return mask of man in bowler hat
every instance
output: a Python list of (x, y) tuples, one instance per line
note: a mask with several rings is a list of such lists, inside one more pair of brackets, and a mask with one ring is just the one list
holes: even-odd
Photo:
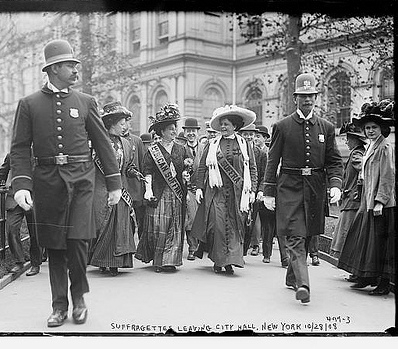
[[(72, 318), (76, 324), (85, 323), (88, 311), (82, 296), (89, 291), (86, 269), (88, 253), (88, 240), (95, 237), (93, 202), (95, 171), (91, 156), (90, 143), (94, 147), (103, 165), (108, 193), (108, 205), (117, 204), (121, 196), (121, 179), (115, 155), (104, 126), (99, 116), (97, 104), (94, 97), (70, 89), (78, 80), (77, 64), (81, 62), (75, 58), (70, 44), (64, 40), (53, 40), (44, 47), (45, 62), (42, 71), (47, 73), (48, 79), (42, 89), (20, 100), (16, 111), (10, 152), (13, 188), (15, 192), (14, 199), (25, 210), (33, 209), (37, 226), (39, 244), (47, 249), (53, 312), (47, 320), (47, 327), (56, 327), (62, 325), (68, 316), (68, 274), (70, 281), (70, 289), (73, 306)], [(35, 169), (33, 173), (31, 165), (31, 150), (33, 150)]]
[[(316, 99), (318, 92), (315, 87), (315, 77), (311, 74), (300, 74), (296, 79), (294, 97), (297, 108), (295, 112), (274, 124), (268, 156), (268, 161), (264, 181), (264, 203), (267, 209), (276, 211), (276, 219), (277, 235), (285, 236), (290, 258), (286, 276), (286, 285), (296, 290), (296, 299), (307, 304), (310, 300), (310, 288), (307, 261), (308, 244), (313, 236), (324, 232), (325, 214), (327, 206), (327, 182), (330, 187), (331, 204), (337, 203), (341, 196), (342, 174), (343, 170), (342, 159), (336, 144), (334, 126), (327, 120), (318, 116), (314, 110)], [(281, 162), (280, 172), (277, 176), (278, 167)]]

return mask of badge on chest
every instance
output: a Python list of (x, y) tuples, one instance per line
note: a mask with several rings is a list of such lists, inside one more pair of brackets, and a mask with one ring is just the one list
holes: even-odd
[(79, 113), (78, 109), (74, 108), (70, 108), (70, 116), (73, 118), (77, 118), (79, 117)]
[(325, 142), (325, 138), (324, 134), (319, 134), (318, 137), (320, 143), (324, 143)]

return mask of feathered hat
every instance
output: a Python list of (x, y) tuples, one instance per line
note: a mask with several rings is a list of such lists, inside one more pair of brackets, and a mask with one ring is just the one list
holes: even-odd
[(149, 132), (153, 131), (159, 127), (164, 125), (167, 123), (172, 123), (177, 121), (180, 120), (180, 112), (177, 104), (176, 104), (169, 103), (160, 108), (160, 109), (155, 115), (155, 117), (151, 116), (149, 116), (149, 117), (151, 124), (148, 131)]

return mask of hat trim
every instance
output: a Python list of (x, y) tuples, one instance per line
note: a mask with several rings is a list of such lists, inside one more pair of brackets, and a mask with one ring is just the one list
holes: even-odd
[(150, 126), (148, 130), (148, 132), (150, 132), (155, 129), (153, 128), (163, 123), (170, 122), (170, 123), (179, 121), (182, 118), (178, 118), (172, 119), (173, 118), (169, 118), (167, 119), (166, 119), (159, 121), (156, 122), (151, 125)]
[[(239, 107), (235, 106), (235, 108), (225, 109), (227, 110), (223, 111), (216, 115), (211, 119), (209, 124), (211, 128), (219, 132), (221, 131), (221, 130), (218, 123), (215, 123), (222, 117), (236, 115), (241, 117), (243, 121), (243, 124), (240, 130), (245, 127), (253, 123), (256, 119), (256, 115), (253, 111)], [(235, 109), (238, 108), (240, 109)]]
[(64, 55), (60, 55), (52, 57), (49, 61), (48, 60), (44, 66), (43, 65), (42, 71), (49, 66), (54, 64), (62, 62), (71, 61), (77, 63), (81, 63), (81, 61), (75, 58), (69, 54), (62, 54)]

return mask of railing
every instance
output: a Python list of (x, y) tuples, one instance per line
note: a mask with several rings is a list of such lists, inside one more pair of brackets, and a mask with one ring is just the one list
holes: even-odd
[(8, 190), (7, 187), (3, 186), (1, 187), (0, 188), (0, 259), (3, 260), (5, 259), (6, 243), (5, 245), (6, 240), (5, 227), (6, 220), (5, 211), (5, 202), (6, 194)]

